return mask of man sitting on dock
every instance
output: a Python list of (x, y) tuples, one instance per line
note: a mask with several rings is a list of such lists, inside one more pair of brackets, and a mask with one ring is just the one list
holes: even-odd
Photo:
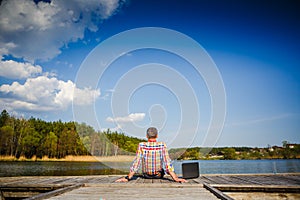
[(131, 180), (133, 176), (138, 170), (142, 162), (142, 170), (144, 178), (159, 179), (163, 178), (165, 172), (171, 176), (174, 181), (179, 182), (188, 182), (184, 179), (180, 178), (175, 174), (174, 169), (171, 163), (171, 159), (169, 157), (168, 151), (165, 142), (157, 142), (156, 140), (158, 136), (158, 132), (156, 128), (152, 127), (147, 129), (147, 134), (148, 142), (140, 142), (137, 151), (136, 156), (130, 169), (130, 173), (125, 177), (116, 180), (116, 182), (127, 182)]

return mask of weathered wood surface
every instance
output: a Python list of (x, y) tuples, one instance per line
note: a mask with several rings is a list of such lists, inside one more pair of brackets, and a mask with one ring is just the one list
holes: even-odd
[(84, 184), (82, 184), (78, 183), (78, 184), (73, 185), (57, 189), (58, 190), (54, 190), (46, 193), (41, 193), (37, 195), (35, 195), (31, 197), (27, 198), (27, 200), (37, 200), (49, 198), (54, 196), (58, 196), (59, 195), (73, 190), (84, 186)]
[(300, 194), (294, 193), (278, 193), (276, 192), (272, 193), (254, 192), (232, 192), (230, 193), (224, 193), (227, 195), (231, 197), (236, 200), (299, 200), (300, 198)]
[[(91, 199), (99, 200), (100, 199), (137, 199), (141, 200), (148, 199), (191, 199), (216, 200), (217, 198), (211, 193), (203, 187), (181, 187), (173, 185), (170, 185), (162, 187), (156, 184), (150, 184), (138, 185), (135, 186), (126, 184), (109, 184), (111, 185), (95, 186), (90, 185), (55, 197), (49, 198), (52, 200)], [(151, 187), (147, 186), (151, 185)]]
[[(127, 183), (114, 183), (120, 176), (116, 175), (106, 176), (54, 176), (32, 177), (0, 177), (0, 188), (11, 187), (65, 187), (78, 184), (81, 184), (85, 186), (67, 192), (53, 197), (44, 196), (53, 200), (54, 199), (108, 199), (171, 199), (218, 199), (213, 193), (203, 187), (203, 184), (207, 184), (217, 189), (226, 188), (233, 188), (232, 190), (228, 190), (224, 193), (236, 199), (243, 199), (242, 196), (247, 193), (236, 192), (235, 188), (248, 188), (249, 193), (252, 194), (251, 188), (277, 187), (283, 189), (277, 196), (278, 197), (289, 196), (284, 193), (286, 188), (292, 188), (295, 190), (294, 195), (297, 198), (291, 197), (287, 199), (296, 199), (299, 197), (300, 185), (300, 174), (279, 174), (275, 175), (269, 174), (263, 175), (205, 175), (195, 179), (190, 179), (188, 183), (175, 183), (168, 177), (160, 180), (144, 179), (140, 177), (135, 177), (135, 179)], [(255, 195), (250, 195), (251, 197), (255, 197)], [(53, 192), (53, 195), (58, 195)], [(277, 192), (271, 192), (275, 194)], [(265, 194), (261, 192), (260, 194)]]
[[(264, 175), (203, 175), (198, 178), (194, 179), (189, 179), (189, 185), (206, 183), (208, 184), (243, 185), (269, 185), (300, 186), (300, 174), (266, 174)], [(37, 185), (69, 185), (78, 183), (91, 184), (101, 184), (114, 183), (118, 178), (123, 177), (120, 175), (102, 175), (98, 176), (39, 176), (17, 177), (0, 177), (0, 186)], [(126, 184), (155, 183), (168, 184), (177, 184), (182, 185), (182, 184), (173, 182), (169, 177), (162, 179), (155, 180), (153, 179), (144, 179), (140, 177), (136, 177), (131, 181)]]

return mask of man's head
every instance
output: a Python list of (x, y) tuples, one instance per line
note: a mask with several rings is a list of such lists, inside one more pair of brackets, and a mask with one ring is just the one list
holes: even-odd
[(147, 129), (147, 137), (148, 139), (152, 139), (157, 138), (158, 131), (157, 130), (155, 127), (151, 127)]

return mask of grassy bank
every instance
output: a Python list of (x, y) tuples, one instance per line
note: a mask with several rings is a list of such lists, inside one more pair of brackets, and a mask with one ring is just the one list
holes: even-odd
[(133, 161), (134, 157), (135, 156), (118, 155), (120, 156), (105, 156), (101, 157), (87, 156), (67, 156), (64, 158), (59, 159), (55, 158), (49, 158), (46, 156), (45, 156), (42, 158), (33, 157), (29, 159), (24, 157), (17, 158), (13, 156), (0, 156), (0, 161), (58, 161), (77, 162), (129, 162)]

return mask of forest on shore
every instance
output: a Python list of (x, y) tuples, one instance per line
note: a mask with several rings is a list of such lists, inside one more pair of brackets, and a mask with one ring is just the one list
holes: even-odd
[(12, 156), (16, 158), (24, 157), (29, 159), (33, 157), (40, 158), (46, 157), (51, 158), (63, 158), (70, 155), (75, 156), (83, 156), (87, 155), (100, 156), (134, 155), (139, 142), (145, 141), (141, 139), (127, 136), (123, 133), (111, 132), (109, 129), (105, 131), (96, 131), (90, 126), (84, 123), (68, 122), (57, 121), (53, 122), (48, 122), (31, 117), (30, 119), (18, 118), (9, 115), (8, 111), (2, 110), (0, 117), (0, 156)]
[[(95, 131), (94, 128), (84, 123), (55, 121), (56, 122), (49, 122), (32, 117), (28, 119), (13, 117), (6, 110), (2, 110), (0, 117), (0, 157), (8, 156), (16, 158), (24, 157), (29, 159), (34, 158), (55, 158), (60, 159), (69, 156), (107, 156), (134, 155), (139, 142), (146, 141), (143, 139), (128, 136), (123, 133), (113, 132), (109, 130), (101, 131)], [(182, 148), (170, 149), (169, 152), (171, 159), (195, 160), (204, 159), (226, 159), (230, 160), (237, 159), (281, 159), (300, 158), (300, 144), (292, 144), (284, 140), (282, 147), (269, 145), (264, 148), (240, 147), (229, 147), (207, 148), (198, 147), (188, 148)]]

